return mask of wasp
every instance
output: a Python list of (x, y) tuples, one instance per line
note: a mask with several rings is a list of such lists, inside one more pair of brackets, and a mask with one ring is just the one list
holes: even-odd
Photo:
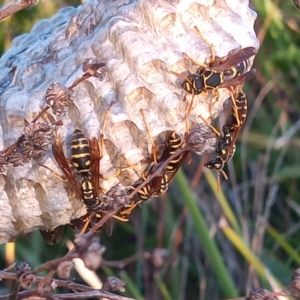
[(229, 87), (243, 84), (251, 79), (255, 74), (255, 69), (253, 69), (244, 73), (244, 66), (248, 64), (245, 60), (256, 54), (256, 49), (252, 47), (248, 47), (241, 50), (237, 53), (229, 58), (223, 63), (218, 66), (211, 68), (201, 67), (198, 72), (198, 74), (192, 74), (186, 78), (182, 85), (183, 89), (189, 93), (195, 95), (199, 95), (201, 92), (209, 90), (216, 90), (220, 88)]
[[(176, 158), (169, 163), (163, 175), (154, 177), (149, 183), (141, 188), (138, 192), (139, 200), (146, 201), (153, 197), (157, 197), (163, 195), (167, 191), (169, 184), (180, 167), (182, 162), (180, 158)], [(170, 157), (182, 144), (181, 139), (175, 132), (171, 132), (167, 138), (165, 143), (165, 147), (158, 161), (157, 158), (157, 151), (155, 142), (153, 141), (151, 132), (148, 125), (144, 111), (141, 108), (140, 112), (143, 118), (146, 128), (147, 132), (152, 144), (153, 159), (154, 163), (146, 176), (141, 176), (145, 179), (156, 172), (156, 171), (164, 161)], [(135, 184), (133, 188), (137, 188), (139, 184)]]
[(81, 196), (82, 200), (86, 206), (88, 211), (95, 211), (102, 205), (98, 196), (100, 175), (99, 171), (101, 156), (99, 144), (96, 138), (91, 139), (88, 141), (83, 134), (80, 129), (76, 128), (72, 136), (72, 144), (71, 149), (72, 157), (71, 161), (73, 166), (76, 168), (77, 172), (80, 176), (80, 186), (74, 176), (69, 165), (69, 163), (64, 154), (61, 143), (58, 137), (56, 136), (52, 148), (53, 154), (58, 164), (77, 194)]
[[(140, 189), (137, 193), (139, 201), (146, 201), (153, 197), (158, 197), (164, 194), (168, 189), (169, 185), (182, 164), (187, 156), (187, 152), (183, 152), (169, 162), (163, 175), (156, 176), (147, 184)], [(177, 133), (173, 131), (167, 136), (164, 149), (159, 159), (157, 159), (156, 154), (156, 146), (154, 142), (143, 110), (139, 110), (144, 120), (148, 134), (152, 143), (153, 157), (154, 163), (146, 176), (143, 176), (144, 179), (154, 174), (160, 166), (182, 146), (182, 141), (180, 137)], [(140, 183), (135, 185), (134, 184), (134, 189), (138, 187)]]
[[(233, 55), (230, 56), (226, 59), (221, 61), (219, 65), (213, 67), (215, 60), (215, 56), (213, 46), (211, 46), (212, 52), (211, 60), (208, 66), (194, 61), (193, 59), (185, 55), (186, 59), (190, 60), (194, 64), (200, 67), (195, 74), (192, 74), (187, 77), (184, 75), (171, 71), (171, 73), (183, 79), (182, 88), (188, 93), (192, 94), (192, 99), (187, 112), (188, 116), (191, 112), (194, 96), (199, 94), (208, 90), (214, 90), (218, 97), (219, 96), (218, 89), (228, 87), (241, 85), (250, 80), (255, 75), (256, 71), (254, 68), (248, 71), (249, 67), (249, 58), (258, 53), (254, 47), (247, 47), (242, 49)], [(201, 34), (196, 26), (195, 28), (201, 36)]]
[[(235, 151), (236, 146), (235, 145), (238, 134), (242, 126), (245, 121), (247, 113), (247, 99), (245, 93), (241, 89), (237, 89), (234, 95), (231, 95), (232, 103), (232, 111), (230, 120), (222, 127), (223, 135), (220, 134), (217, 129), (210, 125), (208, 125), (216, 134), (218, 138), (215, 153), (216, 158), (213, 160), (205, 164), (204, 166), (210, 169), (218, 170), (218, 174), (221, 172), (226, 180), (229, 179), (223, 169), (226, 162), (230, 160), (233, 156)], [(218, 177), (218, 191), (220, 184), (218, 175)]]
[[(173, 179), (175, 175), (184, 161), (186, 157), (186, 153), (181, 153), (180, 155), (169, 162), (163, 176), (154, 177), (152, 181), (150, 182), (151, 186), (151, 190), (150, 191), (153, 196), (157, 197), (163, 194), (167, 191), (169, 185)], [(177, 151), (182, 145), (181, 139), (177, 133), (172, 132), (167, 139), (165, 147), (157, 165), (152, 166), (150, 170), (148, 175), (153, 174), (157, 169), (160, 165), (162, 163)]]
[[(177, 76), (183, 78), (184, 80), (181, 86), (188, 93), (192, 94), (192, 98), (191, 102), (187, 111), (187, 115), (189, 115), (191, 111), (193, 103), (194, 96), (199, 94), (208, 90), (213, 90), (219, 97), (218, 89), (227, 87), (228, 88), (235, 86), (241, 85), (252, 79), (256, 72), (255, 68), (250, 70), (251, 71), (246, 71), (249, 64), (248, 59), (257, 53), (256, 49), (253, 47), (248, 47), (243, 49), (242, 49), (234, 55), (229, 57), (229, 58), (219, 65), (214, 67), (207, 67), (202, 65), (199, 69), (196, 74), (192, 74), (187, 77), (181, 74), (176, 73), (172, 71), (171, 72)], [(199, 65), (196, 61), (194, 63)], [(214, 59), (213, 57), (212, 61), (213, 63)]]
[(44, 230), (40, 230), (40, 233), (43, 239), (47, 244), (52, 245), (54, 244), (54, 242), (58, 243), (62, 240), (64, 231), (64, 225), (61, 225), (53, 229)]
[(230, 127), (231, 132), (237, 134), (240, 129), (245, 121), (247, 114), (248, 103), (247, 101), (246, 94), (241, 90), (243, 89), (237, 89), (235, 95), (231, 95), (232, 102), (233, 104), (232, 108), (233, 107), (231, 115), (231, 118), (228, 125), (226, 126)]
[[(64, 154), (61, 142), (57, 136), (55, 136), (55, 140), (52, 146), (53, 154), (59, 166), (78, 195), (79, 195), (86, 206), (88, 212), (84, 216), (71, 220), (70, 225), (73, 229), (77, 229), (82, 233), (83, 233), (91, 229), (103, 216), (101, 211), (102, 207), (102, 203), (98, 195), (100, 192), (99, 180), (102, 177), (99, 172), (100, 165), (100, 161), (102, 157), (99, 145), (98, 140), (94, 138), (87, 140), (80, 129), (76, 128), (72, 135), (71, 146), (71, 163), (76, 170), (80, 178), (79, 183), (75, 178), (69, 164), (70, 163)], [(45, 237), (45, 231), (42, 235), (47, 243), (50, 238), (50, 233), (49, 231)]]
[[(156, 176), (147, 184), (140, 189), (137, 194), (138, 194), (139, 201), (146, 201), (153, 197), (157, 197), (163, 195), (168, 189), (169, 185), (182, 164), (186, 157), (185, 153), (181, 153), (178, 157), (176, 157), (168, 163), (166, 170), (162, 176)], [(177, 133), (171, 132), (167, 138), (164, 149), (160, 157), (154, 165), (150, 169), (146, 177), (144, 175), (144, 179), (155, 173), (162, 163), (177, 151), (182, 145), (181, 139)], [(133, 187), (137, 188), (139, 184), (137, 184)]]
[(89, 212), (85, 215), (81, 217), (71, 220), (70, 224), (73, 229), (78, 229), (82, 234), (90, 230), (104, 217), (106, 213), (117, 208), (120, 210), (104, 223), (104, 228), (108, 236), (111, 236), (113, 231), (113, 219), (116, 219), (122, 222), (126, 222), (129, 221), (128, 216), (132, 211), (141, 201), (137, 202), (131, 201), (128, 203), (124, 202), (125, 196), (129, 193), (125, 188), (121, 188), (123, 196), (121, 195), (116, 195), (120, 190), (118, 186), (115, 186), (102, 197), (104, 201), (108, 200), (104, 198), (109, 198), (112, 203), (105, 206), (104, 203), (103, 208), (93, 212)]
[[(71, 161), (67, 159), (64, 153), (61, 141), (54, 131), (54, 142), (52, 145), (52, 151), (55, 159), (61, 169), (69, 182), (77, 194), (79, 195), (86, 206), (88, 213), (82, 218), (75, 219), (74, 224), (72, 219), (70, 226), (75, 227), (81, 230), (91, 212), (98, 210), (101, 206), (101, 202), (98, 196), (99, 190), (100, 192), (99, 181), (101, 176), (99, 172), (101, 158), (102, 158), (98, 141), (96, 138), (87, 140), (80, 129), (76, 128), (72, 135), (71, 148)], [(61, 226), (48, 230), (40, 230), (42, 236), (46, 243), (53, 245), (54, 241), (59, 242), (63, 235), (63, 226)], [(70, 163), (74, 166), (80, 178), (81, 179), (77, 181), (70, 167)], [(57, 176), (56, 172), (45, 166), (41, 165), (49, 170)]]
[[(218, 140), (215, 151), (215, 155), (216, 157), (214, 160), (210, 161), (204, 165), (206, 167), (218, 171), (218, 174), (222, 173), (225, 179), (228, 180), (228, 179), (227, 175), (223, 169), (226, 162), (230, 160), (234, 154), (235, 150), (235, 144), (232, 143), (232, 135), (231, 126), (224, 125), (223, 128), (223, 134), (222, 136), (219, 132)], [(219, 175), (218, 178), (218, 191), (220, 186), (219, 179)]]

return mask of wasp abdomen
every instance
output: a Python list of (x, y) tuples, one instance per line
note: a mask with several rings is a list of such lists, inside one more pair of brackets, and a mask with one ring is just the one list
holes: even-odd
[(90, 157), (89, 146), (88, 141), (83, 134), (80, 129), (77, 128), (74, 132), (72, 136), (72, 143), (71, 147), (72, 161), (73, 166), (75, 167), (78, 173), (82, 174), (90, 172)]

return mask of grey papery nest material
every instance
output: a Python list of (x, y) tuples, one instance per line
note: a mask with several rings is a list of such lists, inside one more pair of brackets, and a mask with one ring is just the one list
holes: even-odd
[[(22, 166), (14, 167), (24, 154), (13, 151), (9, 168), (0, 177), (0, 242), (11, 240), (17, 236), (36, 229), (46, 229), (69, 223), (71, 219), (84, 215), (86, 211), (81, 201), (71, 196), (72, 192), (70, 185), (62, 182), (49, 170), (39, 165), (44, 165), (62, 174), (52, 155), (49, 133), (55, 131), (63, 143), (66, 156), (70, 159), (70, 139), (75, 128), (79, 127), (88, 138), (104, 136), (103, 156), (99, 172), (108, 180), (101, 180), (101, 187), (105, 193), (118, 184), (125, 186), (133, 184), (149, 166), (152, 156), (152, 147), (141, 111), (143, 111), (153, 139), (158, 146), (163, 144), (167, 132), (174, 131), (183, 139), (187, 129), (185, 120), (187, 107), (191, 100), (191, 94), (183, 101), (185, 93), (181, 86), (183, 79), (174, 75), (170, 71), (186, 75), (197, 72), (197, 67), (185, 58), (184, 52), (198, 62), (209, 63), (211, 55), (210, 43), (214, 46), (217, 57), (223, 58), (232, 52), (250, 46), (258, 48), (258, 43), (253, 29), (256, 13), (249, 9), (247, 0), (193, 1), (141, 1), (135, 0), (103, 1), (89, 0), (78, 8), (64, 8), (50, 19), (38, 22), (30, 32), (15, 39), (10, 49), (0, 59), (0, 88), (1, 102), (0, 149), (4, 149), (16, 142), (24, 130), (24, 120), (31, 122), (46, 105), (46, 91), (57, 84), (67, 89), (84, 74), (83, 65), (87, 58), (106, 64), (89, 78), (74, 87), (65, 104), (67, 109), (55, 115), (52, 109), (47, 110), (52, 123), (62, 120), (63, 125), (53, 124), (44, 138), (40, 130), (36, 132), (34, 140), (24, 140), (27, 157)], [(196, 123), (198, 129), (196, 153), (213, 152), (216, 138), (200, 118), (211, 120), (211, 111), (214, 119), (222, 111), (224, 102), (229, 96), (228, 88), (219, 89), (220, 98), (217, 102), (215, 92), (202, 93), (194, 97), (193, 106), (189, 119), (191, 130)], [(104, 117), (107, 113), (106, 127), (103, 132)], [(119, 170), (124, 170), (117, 176), (110, 176)], [(195, 29), (195, 25), (202, 32), (200, 37)], [(38, 122), (47, 122), (43, 117)], [(41, 145), (39, 152), (36, 145)]]

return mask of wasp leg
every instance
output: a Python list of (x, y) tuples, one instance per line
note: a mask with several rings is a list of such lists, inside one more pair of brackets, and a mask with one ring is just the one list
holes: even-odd
[(90, 222), (90, 218), (87, 219), (89, 220), (86, 220), (84, 225), (81, 230), (80, 229), (79, 235), (82, 235), (86, 232)]
[(135, 203), (134, 204), (124, 210), (122, 210), (120, 211), (120, 215), (123, 216), (125, 215), (126, 216), (130, 214), (131, 214), (132, 210), (143, 201), (139, 201)]
[(38, 165), (43, 167), (47, 169), (51, 172), (52, 172), (53, 175), (61, 181), (65, 183), (69, 181), (68, 180), (67, 178), (64, 178), (55, 171), (52, 169), (42, 164), (38, 163)]
[(200, 67), (201, 68), (199, 72), (197, 73), (200, 73), (204, 71), (204, 70), (208, 68), (208, 65), (204, 63), (200, 63), (196, 61), (187, 54), (185, 53), (183, 53), (184, 58), (193, 64)]
[(225, 180), (228, 180), (228, 176), (227, 175), (223, 169), (221, 169), (217, 171), (217, 193), (219, 194), (221, 186), (220, 173), (222, 174)]
[(129, 220), (129, 219), (115, 215), (114, 214), (113, 218), (119, 221), (124, 222), (128, 222)]
[(218, 138), (219, 138), (221, 137), (221, 133), (213, 126), (206, 121), (201, 115), (200, 117), (205, 124), (215, 133)]
[[(191, 111), (192, 110), (194, 95), (195, 97), (194, 91), (192, 88), (192, 97), (191, 101), (189, 105), (187, 105), (186, 112), (185, 121), (186, 125), (187, 133), (189, 132), (189, 123), (188, 119)], [(171, 71), (170, 72), (178, 77), (182, 78), (183, 79), (189, 83), (191, 85), (193, 84), (191, 80), (187, 77), (184, 75)], [(183, 101), (187, 101), (186, 100), (188, 93), (184, 95)]]
[(103, 152), (102, 149), (104, 149), (104, 138), (105, 130), (107, 125), (107, 121), (110, 113), (111, 108), (115, 103), (113, 100), (110, 105), (105, 114), (103, 121), (102, 129), (102, 133), (100, 139), (99, 146), (101, 150), (101, 154), (100, 158), (101, 160), (103, 156)]
[(110, 111), (112, 107), (115, 103), (116, 102), (112, 101), (107, 110), (104, 117), (102, 128), (102, 136), (101, 136), (103, 139), (104, 135), (104, 134), (107, 124), (108, 117), (110, 113)]
[[(100, 162), (103, 157), (103, 150), (105, 146), (104, 143), (104, 138), (105, 130), (107, 125), (107, 121), (110, 113), (111, 108), (115, 103), (116, 102), (112, 101), (106, 112), (104, 116), (102, 128), (102, 133), (100, 137), (100, 141), (98, 141), (98, 145), (97, 146), (99, 150), (99, 154), (97, 158), (97, 162), (98, 162), (96, 167), (93, 168), (95, 168), (95, 172), (100, 172)], [(98, 178), (100, 178), (104, 180), (108, 180), (106, 178), (100, 174), (99, 174)], [(95, 184), (100, 190), (99, 182), (96, 182)], [(96, 181), (100, 181), (97, 179), (96, 177)], [(114, 175), (113, 177), (115, 177)]]
[(220, 97), (220, 94), (217, 88), (216, 90), (215, 88), (214, 92), (216, 96), (215, 101), (214, 99), (213, 103), (210, 104), (209, 109), (210, 115), (213, 116), (213, 109), (214, 105), (218, 102)]
[[(113, 174), (107, 177), (101, 176), (102, 179), (106, 181), (108, 181), (116, 177), (122, 173), (124, 171), (130, 169), (134, 169), (134, 166), (127, 166), (129, 167), (121, 168), (117, 169)], [(134, 170), (137, 171), (137, 169)]]
[[(187, 105), (186, 112), (185, 120), (186, 126), (186, 131), (188, 135), (189, 132), (189, 117), (193, 107), (193, 102), (195, 94), (194, 95), (194, 90), (192, 90), (192, 98), (189, 105)], [(187, 94), (184, 97), (184, 101), (185, 101)]]
[(197, 26), (194, 26), (194, 28), (197, 32), (200, 37), (210, 46), (211, 56), (211, 57), (209, 65), (210, 67), (214, 64), (215, 60), (215, 49), (213, 45), (205, 38)]

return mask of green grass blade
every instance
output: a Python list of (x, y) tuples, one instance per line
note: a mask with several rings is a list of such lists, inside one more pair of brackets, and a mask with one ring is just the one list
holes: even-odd
[(222, 208), (227, 220), (235, 230), (237, 232), (241, 235), (241, 230), (238, 222), (229, 204), (228, 203), (227, 199), (224, 194), (221, 188), (219, 192), (217, 190), (217, 180), (216, 178), (211, 171), (206, 171), (208, 172), (204, 172), (205, 177), (212, 189), (219, 203)]
[(155, 276), (155, 280), (157, 284), (162, 295), (163, 295), (163, 299), (167, 300), (171, 300), (173, 299), (169, 292), (167, 287), (163, 281), (161, 280), (160, 276)]
[(278, 232), (272, 227), (268, 225), (267, 227), (267, 231), (270, 235), (276, 242), (279, 245), (284, 249), (289, 256), (289, 257), (294, 259), (295, 262), (299, 265), (300, 265), (300, 257), (298, 252), (288, 243), (286, 239), (282, 237), (280, 233)]
[(256, 271), (260, 277), (264, 280), (268, 281), (272, 280), (277, 281), (265, 265), (256, 256), (249, 248), (242, 239), (242, 238), (235, 233), (234, 230), (225, 224), (224, 223), (221, 227), (224, 233), (231, 242), (240, 253), (249, 263)]
[(126, 283), (126, 290), (128, 294), (129, 292), (132, 296), (133, 297), (138, 300), (143, 300), (144, 298), (141, 294), (136, 287), (135, 283), (132, 280), (128, 275), (126, 272), (122, 272), (121, 271), (120, 276)]
[(237, 292), (233, 281), (223, 262), (222, 257), (213, 239), (209, 235), (209, 230), (204, 219), (202, 214), (197, 205), (196, 199), (192, 195), (188, 182), (181, 170), (179, 170), (176, 177), (176, 181), (179, 189), (183, 197), (185, 203), (189, 209), (189, 212), (191, 216), (195, 226), (195, 228), (202, 242), (203, 249), (206, 253), (208, 258), (215, 273), (223, 293), (224, 297), (228, 298), (232, 298), (237, 297)]

